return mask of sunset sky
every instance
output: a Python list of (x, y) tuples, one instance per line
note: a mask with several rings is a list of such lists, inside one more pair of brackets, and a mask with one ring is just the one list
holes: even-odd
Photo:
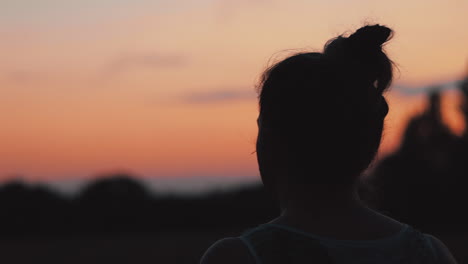
[[(382, 23), (394, 29), (395, 36), (385, 49), (398, 66), (394, 89), (388, 94), (390, 109), (382, 151), (386, 153), (396, 148), (401, 130), (411, 114), (419, 112), (424, 103), (424, 87), (459, 80), (466, 71), (468, 62), (468, 0), (413, 1), (401, 0), (386, 1), (364, 0), (359, 1), (327, 0), (314, 1), (222, 0), (172, 1), (164, 0), (0, 0), (0, 123), (0, 181), (19, 177), (32, 181), (50, 181), (93, 177), (104, 172), (126, 170), (142, 177), (258, 177), (255, 151), (257, 105), (254, 87), (260, 74), (270, 62), (283, 58), (292, 52), (305, 50), (320, 51), (326, 41), (344, 32), (349, 32), (367, 23)], [(455, 111), (456, 93), (449, 91), (444, 102), (447, 120), (458, 132), (463, 128)]]

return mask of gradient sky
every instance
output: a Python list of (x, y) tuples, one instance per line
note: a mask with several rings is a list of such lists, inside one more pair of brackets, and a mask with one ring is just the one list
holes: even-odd
[[(364, 0), (358, 1), (330, 0), (317, 1), (217, 0), (178, 1), (158, 0), (0, 0), (0, 120), (0, 179), (6, 180), (19, 175), (25, 179), (35, 181), (93, 177), (103, 172), (118, 170), (131, 171), (143, 177), (258, 176), (254, 152), (255, 146), (257, 109), (254, 86), (260, 73), (268, 64), (298, 50), (320, 51), (325, 41), (342, 33), (354, 30), (366, 23), (380, 23), (392, 27), (397, 33), (386, 49), (399, 68), (393, 91), (388, 94), (391, 110), (388, 120), (382, 151), (386, 153), (396, 148), (402, 127), (411, 114), (420, 111), (424, 103), (424, 86), (461, 79), (465, 71), (468, 57), (468, 0), (414, 1), (399, 0), (387, 1)], [(450, 92), (444, 101), (447, 121), (458, 131), (463, 129), (455, 112), (456, 93)]]

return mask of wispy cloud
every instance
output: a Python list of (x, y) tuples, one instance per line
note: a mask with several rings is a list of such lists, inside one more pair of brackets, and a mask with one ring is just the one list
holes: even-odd
[(234, 90), (236, 89), (226, 89), (224, 90), (220, 90), (208, 92), (204, 92), (192, 93), (181, 96), (181, 100), (185, 103), (198, 104), (206, 104), (213, 103), (234, 101), (241, 100), (248, 100), (256, 98), (256, 92), (252, 89)]
[(444, 82), (436, 83), (430, 85), (420, 86), (411, 86), (403, 84), (397, 84), (393, 86), (392, 85), (392, 89), (404, 95), (408, 96), (412, 96), (430, 93), (433, 92), (441, 92), (449, 90), (458, 89), (460, 86), (463, 80), (452, 80)]
[(173, 54), (142, 53), (138, 54), (130, 54), (124, 55), (116, 59), (109, 64), (107, 70), (113, 73), (119, 73), (123, 71), (130, 70), (136, 68), (177, 68), (186, 66), (188, 64), (189, 60), (187, 56), (180, 54)]

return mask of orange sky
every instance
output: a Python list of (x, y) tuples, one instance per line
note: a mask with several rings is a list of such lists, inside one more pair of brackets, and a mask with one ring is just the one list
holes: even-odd
[[(340, 33), (353, 30), (367, 22), (378, 22), (392, 27), (397, 34), (386, 49), (400, 69), (395, 84), (415, 87), (462, 78), (468, 58), (467, 1), (344, 1), (340, 0), (316, 1), (257, 1), (210, 0), (191, 1), (103, 0), (63, 1), (43, 0), (39, 6), (35, 0), (14, 0), (0, 3), (1, 60), (0, 73), (0, 179), (8, 179), (17, 174), (31, 180), (51, 180), (92, 176), (98, 172), (125, 169), (146, 177), (206, 175), (236, 176), (258, 175), (254, 152), (257, 108), (253, 86), (270, 58), (279, 59), (287, 55), (286, 49), (319, 50), (328, 39)], [(422, 94), (414, 96), (403, 95), (395, 88), (389, 95), (391, 111), (387, 121), (387, 128), (382, 151), (389, 151), (397, 146), (402, 127), (410, 114), (419, 111), (424, 103)], [(455, 97), (451, 93), (444, 102), (447, 119), (458, 131), (462, 128), (454, 109)]]

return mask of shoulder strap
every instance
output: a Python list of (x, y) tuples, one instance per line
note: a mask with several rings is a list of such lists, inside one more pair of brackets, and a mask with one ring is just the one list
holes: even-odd
[(427, 245), (428, 251), (430, 251), (432, 253), (431, 255), (435, 263), (438, 259), (438, 254), (436, 248), (435, 248), (431, 239), (428, 235), (424, 234), (421, 234), (424, 236), (425, 244)]
[(256, 246), (259, 242), (258, 238), (257, 240), (256, 238), (259, 232), (255, 229), (251, 229), (242, 234), (239, 238), (241, 239), (248, 249), (250, 253), (254, 259), (256, 264), (261, 264), (263, 263), (261, 259), (257, 253)]

